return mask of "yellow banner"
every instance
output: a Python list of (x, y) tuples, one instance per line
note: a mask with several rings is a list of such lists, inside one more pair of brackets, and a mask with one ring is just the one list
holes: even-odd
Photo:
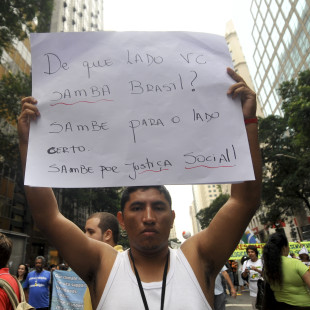
[[(247, 256), (246, 250), (247, 246), (252, 245), (256, 246), (258, 248), (259, 256), (263, 255), (262, 254), (262, 250), (265, 244), (266, 243), (259, 243), (255, 244), (239, 244), (229, 259), (230, 260), (240, 260), (243, 256)], [(302, 247), (303, 246), (305, 246), (308, 250), (310, 253), (310, 242), (301, 242), (302, 246), (298, 243), (290, 242), (289, 245), (290, 249), (290, 253), (294, 253), (298, 258), (298, 254)]]

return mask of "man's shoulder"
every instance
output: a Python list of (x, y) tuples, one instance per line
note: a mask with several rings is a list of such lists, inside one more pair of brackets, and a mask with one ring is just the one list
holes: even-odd
[(51, 276), (51, 272), (47, 270), (42, 270), (42, 272), (40, 274), (41, 277), (46, 277), (44, 278), (49, 279)]

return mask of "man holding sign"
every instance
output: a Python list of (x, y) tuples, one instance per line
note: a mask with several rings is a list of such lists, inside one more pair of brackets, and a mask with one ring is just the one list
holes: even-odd
[[(236, 83), (229, 88), (227, 94), (235, 98), (241, 96), (242, 107), (255, 175), (255, 181), (247, 181), (232, 185), (230, 198), (217, 214), (208, 228), (185, 241), (179, 250), (168, 249), (168, 237), (175, 215), (171, 207), (171, 197), (164, 187), (128, 188), (122, 199), (122, 212), (117, 215), (122, 227), (127, 230), (131, 250), (119, 253), (110, 246), (98, 241), (87, 238), (79, 228), (60, 213), (52, 189), (25, 186), (26, 195), (35, 222), (72, 268), (87, 284), (90, 290), (93, 308), (102, 309), (178, 309), (212, 309), (215, 278), (237, 245), (245, 229), (260, 203), (261, 169), (256, 112), (256, 97), (254, 92), (245, 84), (244, 80), (231, 69), (227, 69), (227, 73)], [(29, 97), (22, 100), (23, 106), (18, 125), (22, 163), (25, 169), (30, 121), (40, 120), (35, 98)]]

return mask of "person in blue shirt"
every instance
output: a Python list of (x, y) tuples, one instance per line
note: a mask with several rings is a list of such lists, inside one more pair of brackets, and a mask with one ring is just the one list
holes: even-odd
[(24, 283), (23, 282), (23, 287), (26, 293), (29, 297), (27, 302), (38, 310), (48, 310), (49, 304), (49, 288), (51, 276), (50, 277), (50, 272), (43, 269), (45, 262), (44, 257), (38, 256), (35, 260), (35, 270), (29, 273), (28, 274), (26, 279)]

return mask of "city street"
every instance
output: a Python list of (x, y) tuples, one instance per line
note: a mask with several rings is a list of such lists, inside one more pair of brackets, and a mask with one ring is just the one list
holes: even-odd
[(248, 290), (241, 292), (241, 296), (239, 292), (236, 298), (231, 298), (233, 297), (227, 296), (227, 298), (226, 309), (231, 310), (251, 310), (252, 308), (249, 294), (249, 290)]

